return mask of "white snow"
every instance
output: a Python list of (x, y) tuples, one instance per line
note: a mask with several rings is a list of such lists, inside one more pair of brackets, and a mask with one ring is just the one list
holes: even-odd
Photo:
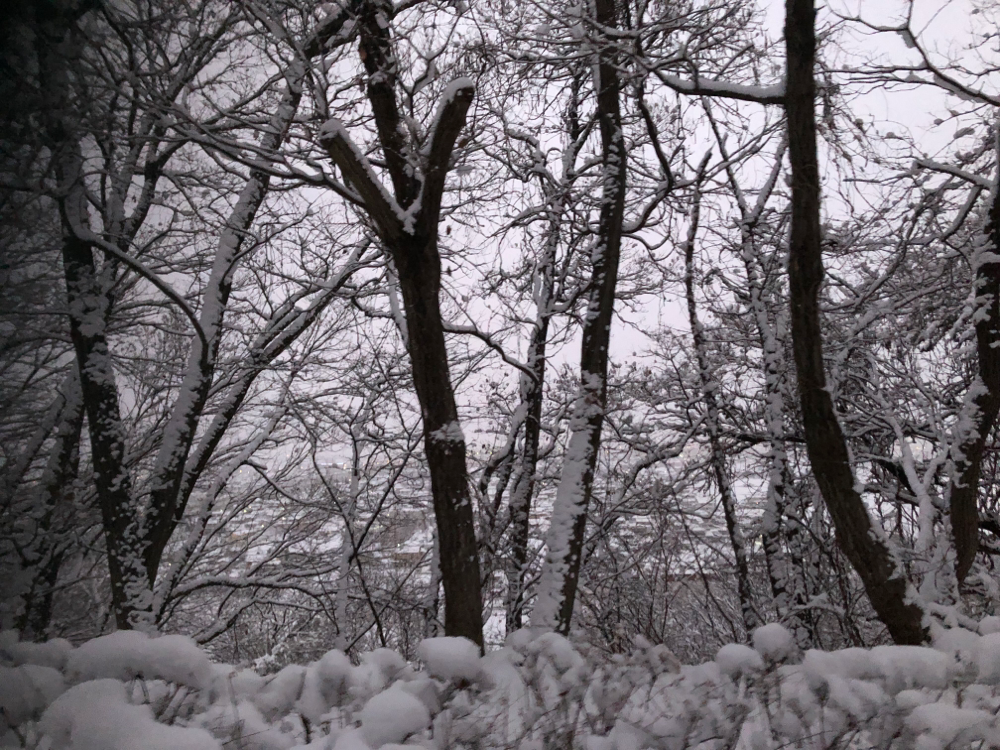
[(758, 86), (746, 85), (708, 79), (699, 79), (695, 81), (687, 80), (671, 75), (659, 73), (658, 78), (665, 84), (676, 91), (687, 92), (697, 91), (712, 95), (765, 102), (772, 102), (784, 96), (785, 86), (783, 82), (769, 86)]
[(247, 700), (236, 703), (228, 702), (212, 706), (198, 717), (198, 724), (208, 731), (226, 747), (237, 747), (243, 750), (287, 750), (293, 741), (276, 727), (271, 726), (256, 707)]
[(430, 439), (436, 442), (443, 443), (462, 443), (466, 440), (460, 424), (456, 419), (434, 430), (429, 433)]
[(351, 671), (349, 691), (353, 697), (365, 699), (385, 689), (404, 673), (407, 666), (406, 661), (396, 652), (386, 648), (381, 648), (362, 654), (360, 658), (361, 664)]
[(753, 649), (742, 644), (728, 644), (719, 649), (714, 660), (722, 672), (731, 677), (737, 677), (758, 672), (764, 670), (764, 663), (760, 655)]
[(68, 677), (74, 682), (104, 678), (127, 680), (137, 677), (159, 679), (197, 689), (210, 687), (213, 676), (213, 669), (207, 657), (191, 638), (179, 635), (168, 635), (151, 638), (140, 631), (118, 631), (90, 640), (68, 655), (66, 667)]
[(460, 637), (438, 637), (425, 639), (418, 646), (418, 654), (430, 674), (448, 681), (465, 680), (470, 682), (476, 680), (480, 673), (480, 656), (478, 646), (468, 639)]
[(263, 688), (253, 697), (253, 703), (268, 720), (273, 721), (288, 714), (296, 705), (303, 691), (307, 671), (305, 667), (293, 664), (285, 667), (269, 679)]
[(230, 665), (222, 664), (213, 666), (213, 676), (210, 694), (211, 702), (234, 702), (240, 699), (249, 697), (261, 690), (266, 683), (266, 679), (252, 670), (236, 668)]
[(982, 635), (1000, 633), (1000, 617), (992, 616), (987, 616), (980, 621), (978, 631)]
[(409, 736), (428, 727), (430, 723), (431, 718), (426, 706), (417, 698), (396, 686), (368, 699), (358, 715), (362, 723), (362, 736), (370, 747), (377, 748), (387, 743), (401, 742)]
[(979, 681), (993, 685), (1000, 685), (1000, 633), (993, 632), (981, 637), (974, 656)]
[(468, 77), (463, 76), (455, 79), (446, 86), (441, 96), (441, 101), (449, 101), (457, 96), (460, 91), (467, 90), (474, 90), (475, 86), (474, 81)]
[(886, 689), (895, 694), (904, 689), (920, 686), (933, 689), (944, 689), (948, 684), (955, 670), (954, 660), (945, 654), (929, 648), (914, 646), (879, 646), (871, 650), (871, 658), (877, 663), (886, 682)]
[(937, 634), (933, 642), (934, 648), (964, 661), (973, 661), (980, 648), (980, 636), (972, 631), (961, 628), (951, 628)]
[(333, 750), (373, 750), (370, 745), (366, 742), (360, 730), (355, 729), (341, 734), (333, 745)]
[(52, 703), (41, 718), (40, 728), (51, 739), (53, 750), (162, 750), (221, 750), (221, 744), (203, 729), (167, 725), (156, 722), (149, 705), (132, 705), (128, 700), (124, 684), (117, 680), (103, 679), (83, 683), (70, 688)]
[(781, 662), (791, 657), (797, 651), (794, 636), (784, 627), (776, 622), (758, 628), (753, 632), (752, 639), (754, 647), (759, 654), (766, 660), (774, 662)]
[(63, 669), (69, 656), (73, 649), (72, 643), (64, 639), (53, 639), (43, 643), (20, 642), (0, 643), (0, 660), (9, 662), (16, 666), (28, 664), (50, 667), (57, 670)]
[(334, 649), (328, 652), (319, 660), (308, 666), (296, 710), (311, 721), (317, 722), (333, 708), (343, 705), (349, 697), (349, 682), (353, 668), (347, 656), (342, 651)]
[(941, 747), (950, 746), (957, 742), (970, 743), (976, 740), (984, 740), (992, 746), (1000, 738), (1000, 734), (993, 725), (994, 716), (984, 711), (972, 709), (965, 709), (940, 703), (917, 706), (906, 720), (908, 727), (916, 731), (926, 733), (940, 742)]
[(0, 715), (9, 727), (15, 727), (27, 721), (38, 718), (48, 705), (54, 701), (66, 688), (62, 674), (52, 667), (33, 665), (23, 665), (18, 667), (0, 667)]
[[(71, 651), (64, 670), (33, 664), (0, 667), (0, 746), (26, 746), (44, 750), (213, 750), (236, 747), (246, 750), (400, 750), (407, 747), (545, 748), (555, 736), (574, 735), (574, 746), (599, 750), (657, 747), (704, 748), (719, 746), (767, 750), (782, 747), (831, 748), (852, 732), (868, 747), (936, 749), (999, 746), (996, 686), (1000, 680), (1000, 633), (981, 634), (958, 628), (936, 632), (934, 647), (886, 646), (800, 653), (788, 629), (772, 623), (753, 632), (754, 647), (732, 643), (721, 648), (713, 662), (680, 666), (662, 646), (638, 639), (634, 653), (610, 658), (552, 632), (525, 629), (510, 636), (506, 646), (481, 657), (472, 642), (449, 637), (425, 639), (417, 649), (425, 666), (419, 671), (390, 648), (362, 654), (356, 668), (341, 651), (332, 650), (307, 666), (289, 665), (268, 679), (227, 665), (209, 666), (209, 679), (188, 679), (207, 658), (191, 643), (129, 634), (98, 638)], [(50, 660), (67, 647), (59, 644), (20, 652)], [(17, 640), (0, 638), (6, 661)], [(161, 662), (170, 654), (183, 656), (170, 670)], [(444, 682), (475, 681), (470, 688)]]

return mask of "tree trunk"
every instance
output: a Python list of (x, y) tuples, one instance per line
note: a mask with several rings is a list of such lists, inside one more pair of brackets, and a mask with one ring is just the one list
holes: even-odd
[(979, 371), (967, 397), (973, 421), (964, 439), (952, 449), (954, 464), (949, 488), (951, 525), (956, 552), (956, 576), (960, 585), (968, 575), (978, 551), (979, 539), (979, 485), (985, 448), (1000, 411), (1000, 262), (997, 258), (1000, 253), (1000, 171), (992, 190), (987, 222), (975, 253), (976, 273), (976, 303), (979, 313), (974, 317)]
[(91, 454), (106, 543), (112, 595), (112, 606), (118, 628), (151, 627), (147, 615), (152, 601), (151, 582), (142, 563), (145, 533), (142, 513), (131, 493), (132, 482), (125, 460), (126, 449), (118, 395), (105, 332), (108, 301), (97, 274), (91, 244), (70, 234), (63, 239), (63, 258), (70, 318), (71, 337), (76, 351), (91, 447)]
[(768, 309), (766, 281), (768, 275), (762, 258), (758, 230), (765, 209), (780, 176), (787, 148), (787, 139), (783, 140), (776, 152), (773, 167), (752, 208), (741, 188), (723, 140), (718, 138), (719, 148), (728, 164), (727, 175), (740, 211), (740, 256), (746, 273), (748, 304), (756, 325), (761, 346), (764, 383), (764, 416), (768, 441), (768, 480), (765, 506), (761, 521), (762, 542), (773, 602), (779, 619), (791, 628), (800, 647), (806, 649), (815, 644), (815, 629), (808, 609), (809, 597), (802, 562), (804, 508), (799, 503), (796, 512), (791, 512), (788, 491), (790, 473), (785, 435), (787, 372), (781, 337), (786, 324), (780, 311), (772, 322)]
[[(151, 582), (155, 581), (163, 553), (183, 515), (194, 482), (185, 480), (187, 461), (213, 383), (229, 296), (244, 242), (268, 191), (271, 175), (262, 169), (253, 168), (220, 235), (210, 276), (203, 294), (199, 322), (204, 338), (193, 336), (183, 379), (164, 432), (153, 473), (149, 505), (148, 537), (143, 561)], [(260, 146), (262, 154), (277, 154), (297, 111), (305, 78), (304, 65), (296, 63), (289, 75), (286, 92), (271, 118)]]
[(700, 187), (696, 186), (691, 210), (689, 231), (684, 246), (685, 273), (684, 278), (689, 324), (691, 328), (699, 377), (699, 383), (706, 411), (705, 422), (710, 447), (710, 463), (719, 493), (725, 521), (734, 555), (737, 588), (743, 625), (748, 637), (761, 623), (753, 603), (753, 592), (750, 577), (746, 544), (736, 512), (736, 500), (726, 463), (726, 458), (722, 445), (717, 394), (718, 382), (713, 376), (703, 329), (698, 316), (694, 285), (694, 249), (700, 218)]
[(451, 383), (439, 298), (441, 272), (436, 233), (432, 236), (409, 238), (393, 251), (406, 318), (414, 385), (421, 407), (425, 451), (431, 480), (434, 509), (437, 524), (441, 574), (445, 599), (445, 635), (462, 635), (482, 646), (482, 596), (474, 517), (466, 463), (466, 443), (460, 425), (454, 393)]
[[(547, 537), (547, 551), (532, 623), (567, 635), (570, 627), (581, 563), (586, 522), (606, 405), (608, 353), (620, 254), (626, 185), (626, 153), (622, 127), (619, 96), (618, 54), (610, 41), (600, 45), (594, 80), (602, 148), (603, 191), (597, 237), (592, 256), (592, 276), (587, 295), (587, 311), (583, 328), (581, 354), (581, 383), (570, 424), (571, 435)], [(596, 0), (594, 22), (597, 29), (617, 29), (616, 0)]]
[(814, 64), (815, 58), (814, 0), (787, 0), (785, 30), (787, 65), (785, 104), (792, 178), (792, 217), (789, 256), (792, 337), (807, 450), (813, 472), (835, 527), (838, 543), (862, 580), (873, 607), (897, 644), (918, 644), (926, 642), (929, 634), (922, 621), (923, 609), (910, 599), (911, 590), (885, 539), (883, 530), (873, 523), (857, 490), (848, 448), (827, 387), (824, 366), (819, 296), (824, 274), (821, 245), (819, 168), (817, 159)]
[(526, 358), (527, 372), (521, 372), (519, 385), (521, 406), (524, 410), (524, 439), (516, 464), (514, 482), (509, 501), (510, 534), (506, 574), (508, 585), (505, 601), (506, 632), (510, 633), (524, 626), (525, 580), (529, 561), (530, 515), (535, 489), (537, 467), (539, 456), (549, 329), (556, 303), (556, 264), (565, 212), (576, 176), (575, 167), (581, 146), (580, 91), (585, 81), (585, 74), (579, 65), (574, 71), (565, 118), (568, 142), (562, 157), (562, 171), (560, 183), (553, 189), (546, 177), (540, 177), (542, 191), (546, 195), (548, 215), (544, 246), (533, 270), (532, 289), (536, 311)]
[(396, 268), (405, 316), (407, 347), (410, 356), (415, 390), (421, 407), (425, 452), (427, 457), (438, 536), (440, 569), (445, 598), (445, 635), (466, 637), (483, 647), (481, 580), (472, 499), (468, 484), (465, 439), (461, 429), (449, 368), (440, 304), (441, 262), (438, 247), (438, 228), (444, 184), (459, 133), (465, 127), (466, 115), (475, 92), (471, 79), (457, 79), (446, 90), (423, 147), (408, 142), (396, 97), (397, 67), (390, 34), (391, 4), (380, 0), (369, 0), (357, 3), (361, 56), (368, 75), (367, 91), (394, 196), (390, 196), (337, 120), (323, 126), (320, 138), (326, 152), (364, 202), (364, 207)]
[(44, 640), (51, 620), (54, 592), (65, 551), (65, 541), (69, 519), (70, 489), (78, 473), (80, 440), (84, 418), (84, 406), (78, 373), (74, 370), (68, 375), (60, 391), (61, 408), (52, 446), (40, 482), (41, 506), (36, 528), (37, 542), (29, 564), (36, 567), (30, 590), (24, 597), (23, 611), (16, 624), (23, 640)]
[[(506, 629), (507, 634), (523, 627), (524, 585), (528, 561), (531, 507), (534, 491), (540, 440), (548, 329), (550, 314), (547, 310), (539, 310), (532, 333), (527, 363), (533, 375), (521, 374), (521, 399), (527, 406), (524, 424), (525, 433), (516, 471), (516, 476), (509, 503), (510, 521), (509, 557), (507, 566)], [(539, 306), (549, 307), (552, 290), (552, 267), (544, 268), (539, 300)]]
[[(144, 560), (151, 579), (155, 580), (164, 551), (183, 515), (195, 483), (203, 471), (257, 374), (290, 345), (305, 327), (301, 326), (284, 337), (283, 345), (252, 351), (249, 368), (254, 373), (246, 380), (242, 394), (224, 404), (191, 461), (191, 451), (213, 384), (230, 292), (245, 242), (270, 188), (271, 175), (265, 168), (250, 168), (248, 177), (220, 234), (210, 275), (203, 294), (199, 322), (204, 339), (193, 336), (183, 380), (171, 412), (156, 459), (150, 491), (149, 538)], [(285, 70), (285, 90), (263, 133), (258, 152), (258, 159), (278, 155), (298, 111), (308, 73), (305, 61), (297, 58)], [(326, 42), (336, 36), (352, 17), (347, 8), (325, 19), (302, 44), (309, 58), (324, 53)], [(267, 22), (266, 15), (258, 19)]]

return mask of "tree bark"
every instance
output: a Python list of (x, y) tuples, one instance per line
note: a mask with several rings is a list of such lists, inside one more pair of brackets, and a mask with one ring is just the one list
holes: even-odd
[(482, 646), (482, 601), (474, 516), (468, 481), (465, 438), (461, 430), (450, 374), (439, 300), (441, 270), (435, 235), (409, 238), (393, 251), (408, 330), (409, 349), (415, 389), (421, 406), (425, 452), (431, 477), (433, 502), (438, 531), (439, 561), (445, 596), (445, 634), (464, 636)]
[[(151, 580), (155, 580), (164, 551), (183, 515), (195, 483), (203, 471), (257, 374), (290, 345), (304, 328), (293, 323), (274, 337), (283, 339), (283, 344), (252, 351), (248, 363), (249, 378), (244, 378), (242, 393), (234, 392), (217, 415), (207, 436), (189, 459), (215, 377), (224, 322), (233, 280), (242, 254), (242, 249), (270, 187), (271, 175), (265, 168), (250, 168), (248, 177), (220, 234), (210, 275), (203, 294), (199, 322), (205, 341), (196, 336), (192, 340), (183, 381), (173, 407), (156, 460), (150, 490), (148, 544), (143, 558)], [(260, 156), (277, 156), (299, 109), (307, 74), (306, 61), (296, 58), (285, 71), (285, 90), (264, 131), (259, 148)], [(349, 10), (343, 7), (339, 12), (326, 18), (304, 42), (303, 46), (309, 58), (322, 54), (328, 41), (336, 36), (351, 18)]]
[(70, 316), (71, 337), (76, 352), (91, 447), (91, 454), (106, 543), (112, 595), (112, 606), (117, 626), (124, 629), (151, 626), (142, 616), (151, 607), (152, 595), (149, 579), (142, 561), (145, 533), (142, 513), (132, 494), (132, 482), (126, 462), (126, 449), (118, 395), (105, 332), (108, 301), (97, 273), (91, 244), (68, 231), (63, 241), (63, 259)]
[(90, 442), (92, 464), (106, 546), (114, 616), (118, 628), (149, 627), (147, 611), (152, 599), (150, 585), (142, 565), (143, 516), (132, 494), (132, 481), (126, 459), (125, 431), (121, 419), (119, 395), (107, 340), (107, 319), (113, 301), (108, 280), (99, 273), (94, 254), (96, 235), (92, 232), (87, 198), (83, 182), (83, 160), (76, 116), (65, 109), (71, 97), (70, 61), (78, 51), (69, 30), (94, 6), (81, 2), (77, 7), (69, 6), (50, 18), (38, 19), (38, 78), (43, 97), (45, 132), (53, 153), (62, 236), (62, 255), (70, 336), (76, 356), (80, 386)]
[(785, 101), (792, 180), (792, 219), (789, 252), (789, 276), (793, 346), (807, 450), (813, 472), (836, 529), (838, 544), (860, 577), (875, 610), (897, 644), (924, 644), (929, 633), (922, 621), (923, 609), (911, 600), (908, 583), (885, 540), (883, 530), (873, 523), (857, 490), (847, 445), (826, 384), (819, 302), (819, 295), (824, 275), (821, 245), (820, 204), (820, 182), (816, 143), (814, 62), (816, 45), (814, 0), (786, 0), (785, 36), (787, 55), (787, 68)]
[[(710, 447), (710, 463), (719, 493), (728, 535), (734, 555), (737, 588), (743, 625), (747, 636), (762, 623), (753, 603), (753, 590), (750, 577), (746, 544), (736, 512), (736, 502), (721, 440), (718, 400), (716, 394), (718, 383), (712, 375), (703, 328), (698, 316), (694, 285), (694, 248), (700, 221), (700, 187), (696, 185), (690, 217), (690, 227), (684, 246), (684, 257), (685, 269), (684, 280), (689, 322), (691, 328), (699, 377), (699, 383), (706, 411), (705, 422)], [(699, 181), (704, 174), (699, 174)]]
[(959, 585), (963, 583), (971, 568), (979, 548), (979, 485), (986, 444), (1000, 412), (1000, 257), (1000, 171), (993, 188), (986, 223), (975, 254), (976, 270), (976, 304), (979, 312), (975, 317), (975, 326), (979, 371), (967, 398), (971, 401), (972, 423), (962, 442), (953, 449), (953, 468), (949, 491), (951, 527), (956, 551), (956, 575)]
[(70, 488), (78, 473), (80, 440), (84, 418), (84, 407), (79, 377), (74, 367), (62, 385), (58, 399), (61, 403), (52, 446), (40, 482), (39, 507), (32, 509), (40, 514), (35, 526), (36, 543), (32, 545), (30, 559), (23, 560), (27, 567), (34, 567), (35, 571), (30, 590), (23, 596), (23, 610), (17, 622), (17, 628), (21, 633), (22, 640), (45, 640), (51, 619), (54, 591), (65, 552), (67, 525), (70, 520)]
[[(570, 628), (581, 564), (587, 515), (606, 408), (608, 352), (621, 246), (626, 186), (626, 153), (619, 98), (621, 83), (618, 71), (619, 55), (611, 40), (601, 40), (594, 83), (602, 148), (603, 193), (596, 241), (592, 256), (592, 277), (587, 293), (587, 310), (583, 328), (581, 352), (581, 383), (570, 424), (571, 434), (547, 539), (548, 548), (532, 623), (567, 635)], [(596, 29), (615, 29), (618, 24), (615, 0), (596, 0), (594, 20)]]
[[(520, 400), (509, 440), (514, 441), (522, 423), (524, 428), (523, 442), (515, 460), (513, 484), (508, 505), (510, 527), (506, 572), (508, 586), (505, 598), (505, 622), (507, 634), (520, 629), (524, 623), (525, 583), (529, 559), (530, 517), (536, 482), (536, 475), (539, 456), (549, 330), (556, 306), (556, 262), (562, 235), (561, 229), (576, 177), (576, 164), (582, 144), (583, 128), (580, 121), (580, 91), (586, 75), (579, 67), (574, 70), (565, 117), (567, 145), (562, 156), (562, 172), (559, 182), (553, 185), (547, 176), (540, 176), (541, 189), (546, 198), (547, 225), (541, 254), (534, 266), (531, 287), (536, 310), (525, 360), (527, 371), (521, 373), (519, 382)], [(519, 422), (517, 414), (524, 414)]]
[[(155, 581), (163, 553), (183, 515), (194, 482), (185, 482), (187, 462), (213, 383), (229, 297), (241, 250), (269, 188), (271, 175), (262, 169), (252, 169), (220, 236), (210, 276), (203, 296), (199, 322), (205, 338), (193, 337), (183, 380), (164, 431), (151, 482), (147, 539), (143, 560), (151, 582)], [(301, 99), (305, 70), (301, 63), (296, 63), (288, 81), (286, 92), (271, 118), (261, 144), (261, 153), (276, 154), (288, 132)]]
[(767, 273), (761, 254), (761, 241), (758, 236), (761, 220), (781, 173), (787, 148), (787, 139), (783, 139), (776, 152), (773, 166), (752, 207), (748, 203), (740, 184), (725, 142), (713, 123), (720, 152), (727, 165), (726, 171), (740, 214), (740, 244), (737, 252), (745, 268), (749, 312), (753, 315), (761, 345), (764, 383), (764, 417), (768, 442), (768, 481), (765, 507), (761, 519), (762, 543), (774, 607), (780, 620), (791, 628), (800, 647), (806, 649), (815, 644), (814, 628), (808, 608), (807, 578), (802, 566), (802, 549), (804, 545), (802, 519), (804, 515), (801, 504), (792, 512), (788, 494), (790, 473), (788, 464), (784, 422), (786, 409), (786, 364), (780, 337), (785, 326), (781, 312), (772, 323), (768, 308)]
[(547, 255), (540, 270), (541, 286), (539, 293), (539, 308), (529, 345), (527, 364), (532, 373), (532, 377), (522, 373), (520, 382), (522, 401), (527, 407), (524, 422), (525, 433), (509, 503), (510, 522), (509, 557), (507, 567), (506, 632), (510, 633), (523, 627), (524, 583), (527, 569), (530, 531), (530, 516), (539, 453), (548, 331), (551, 314), (547, 308), (551, 305), (552, 285), (552, 268)]
[(321, 141), (329, 156), (364, 202), (364, 207), (395, 266), (402, 300), (415, 391), (421, 407), (425, 453), (427, 458), (438, 537), (440, 570), (445, 597), (445, 635), (466, 637), (483, 647), (481, 578), (471, 494), (468, 485), (465, 439), (461, 429), (450, 372), (440, 305), (441, 261), (438, 246), (438, 228), (444, 184), (456, 142), (475, 92), (471, 80), (455, 80), (446, 92), (422, 150), (407, 141), (396, 96), (397, 67), (390, 34), (391, 4), (377, 0), (356, 3), (362, 59), (368, 75), (367, 91), (394, 196), (390, 196), (340, 124), (331, 120), (322, 130)]

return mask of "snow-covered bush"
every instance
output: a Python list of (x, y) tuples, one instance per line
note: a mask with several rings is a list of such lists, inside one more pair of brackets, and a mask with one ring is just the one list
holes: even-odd
[(229, 665), (213, 665), (188, 638), (120, 632), (92, 640), (75, 649), (63, 641), (40, 644), (20, 643), (11, 632), (0, 635), (0, 747), (64, 750), (395, 750), (406, 747), (541, 750), (545, 748), (604, 750), (680, 749), (887, 748), (930, 750), (1000, 747), (1000, 634), (985, 620), (980, 633), (959, 629), (940, 632), (933, 647), (896, 647), (799, 652), (789, 632), (775, 623), (756, 630), (750, 645), (727, 644), (712, 662), (681, 666), (665, 648), (639, 640), (632, 655), (609, 657), (581, 650), (560, 635), (519, 630), (504, 647), (481, 657), (472, 643), (456, 638), (425, 639), (418, 650), (423, 663), (410, 664), (387, 648), (365, 653), (355, 666), (341, 651), (331, 651), (310, 665), (292, 665), (269, 677)]

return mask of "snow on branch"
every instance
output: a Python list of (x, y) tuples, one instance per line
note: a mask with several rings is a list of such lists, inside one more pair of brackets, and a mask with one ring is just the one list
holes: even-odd
[(324, 123), (319, 135), (321, 143), (332, 161), (340, 168), (344, 175), (364, 201), (365, 207), (375, 224), (380, 236), (391, 243), (399, 240), (405, 232), (403, 213), (393, 197), (389, 195), (372, 169), (368, 159), (356, 146), (340, 120), (333, 118)]
[(992, 189), (994, 184), (992, 180), (984, 176), (979, 175), (963, 170), (955, 165), (947, 164), (924, 158), (916, 159), (914, 163), (916, 167), (939, 172), (953, 176), (985, 189)]
[(694, 80), (686, 80), (679, 77), (656, 71), (659, 80), (674, 91), (693, 95), (728, 98), (763, 104), (784, 104), (785, 88), (784, 82), (770, 86), (751, 86), (696, 77)]
[(430, 128), (426, 153), (425, 178), (421, 194), (416, 203), (415, 209), (420, 211), (423, 221), (437, 223), (445, 180), (457, 137), (465, 125), (466, 115), (474, 97), (474, 85), (470, 78), (461, 77), (451, 82), (443, 92), (438, 111)]

